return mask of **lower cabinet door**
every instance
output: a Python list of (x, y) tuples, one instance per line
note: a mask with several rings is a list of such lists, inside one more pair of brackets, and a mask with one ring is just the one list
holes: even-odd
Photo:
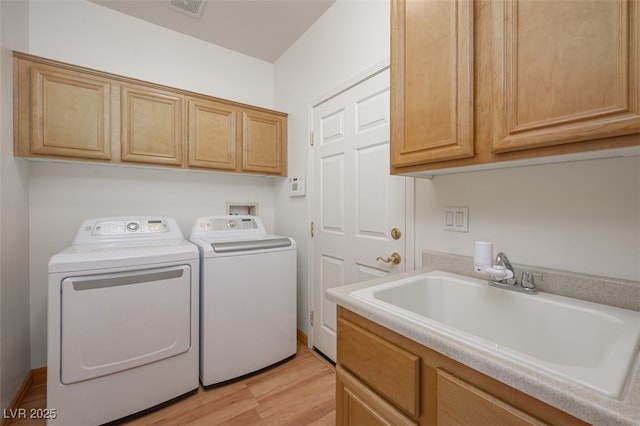
[(489, 426), (502, 425), (516, 426), (521, 425), (541, 425), (546, 424), (503, 401), (448, 373), (438, 369), (437, 374), (437, 425), (485, 425)]
[(411, 419), (373, 391), (341, 366), (339, 364), (336, 369), (337, 393), (337, 425), (364, 425), (369, 426), (382, 425), (386, 425), (390, 426), (395, 425), (417, 425), (418, 423)]

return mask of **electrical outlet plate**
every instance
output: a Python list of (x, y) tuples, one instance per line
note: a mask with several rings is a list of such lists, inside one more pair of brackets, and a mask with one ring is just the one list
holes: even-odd
[(468, 232), (469, 212), (468, 207), (445, 207), (443, 219), (444, 223), (444, 231), (464, 232)]

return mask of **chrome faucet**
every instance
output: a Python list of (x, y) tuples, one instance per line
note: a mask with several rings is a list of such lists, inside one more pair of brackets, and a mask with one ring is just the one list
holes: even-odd
[(498, 280), (494, 276), (490, 276), (492, 281), (499, 281), (497, 282), (503, 285), (505, 284), (512, 285), (517, 284), (517, 280), (515, 277), (515, 272), (508, 258), (504, 252), (499, 252), (496, 257), (494, 264), (494, 268), (497, 266), (502, 267), (511, 272), (511, 277), (513, 278), (508, 278), (508, 277)]
[[(505, 289), (533, 294), (537, 293), (536, 282), (536, 277), (540, 278), (541, 281), (543, 277), (542, 274), (526, 271), (522, 273), (521, 283), (520, 284), (515, 276), (515, 272), (511, 263), (505, 253), (500, 252), (496, 257), (492, 270), (498, 273), (494, 274), (492, 273), (488, 281), (489, 285)], [(504, 271), (504, 273), (497, 274), (499, 273)]]

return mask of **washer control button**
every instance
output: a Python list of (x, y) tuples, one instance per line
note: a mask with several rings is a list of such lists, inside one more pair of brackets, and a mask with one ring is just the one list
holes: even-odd
[(139, 228), (139, 223), (135, 222), (130, 222), (128, 223), (127, 223), (126, 227), (128, 231), (133, 232), (137, 231)]

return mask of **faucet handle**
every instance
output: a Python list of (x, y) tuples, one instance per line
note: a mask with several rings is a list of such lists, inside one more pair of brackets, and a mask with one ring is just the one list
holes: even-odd
[(543, 276), (541, 273), (526, 271), (525, 270), (522, 274), (521, 279), (521, 286), (525, 288), (531, 289), (535, 289), (536, 287), (536, 280), (538, 277), (540, 281), (543, 281)]

